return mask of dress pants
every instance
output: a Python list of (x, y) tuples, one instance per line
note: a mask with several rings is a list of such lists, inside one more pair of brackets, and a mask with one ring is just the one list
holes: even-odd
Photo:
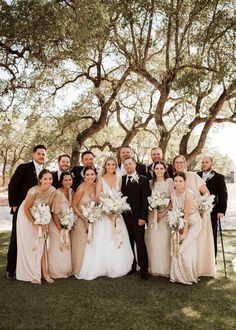
[(15, 274), (16, 269), (17, 253), (17, 240), (16, 225), (18, 210), (19, 209), (18, 207), (14, 213), (13, 212), (12, 224), (12, 228), (9, 246), (8, 248), (7, 261), (7, 266), (6, 271), (11, 275), (9, 276), (14, 276)]
[[(139, 226), (135, 223), (125, 220), (129, 236), (131, 247), (135, 257), (134, 245), (134, 241), (136, 243), (137, 251), (138, 264), (141, 268), (141, 272), (147, 272), (148, 270), (148, 260), (147, 251), (144, 238), (145, 230), (145, 226)], [(133, 270), (137, 269), (136, 268), (136, 261), (134, 256), (134, 261), (132, 267)]]

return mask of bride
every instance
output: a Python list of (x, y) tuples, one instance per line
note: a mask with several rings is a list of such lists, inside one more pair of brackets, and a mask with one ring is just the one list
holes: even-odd
[[(100, 276), (107, 276), (112, 278), (126, 275), (131, 269), (133, 258), (133, 253), (130, 245), (129, 238), (126, 226), (122, 217), (120, 219), (120, 232), (117, 234), (115, 226), (108, 214), (102, 213), (101, 218), (96, 223), (94, 229), (94, 237), (92, 242), (86, 246), (84, 258), (80, 273), (76, 277), (79, 279), (91, 280)], [(104, 162), (102, 174), (97, 183), (96, 188), (96, 194), (98, 202), (102, 192), (106, 193), (113, 189), (120, 192), (121, 183), (120, 179), (116, 172), (118, 167), (116, 159), (113, 157), (107, 157)], [(115, 236), (119, 234), (121, 240), (119, 245), (117, 245), (117, 240)]]

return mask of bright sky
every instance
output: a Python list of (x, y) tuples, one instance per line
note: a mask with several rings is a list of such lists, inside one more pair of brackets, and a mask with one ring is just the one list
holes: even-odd
[(223, 154), (228, 154), (229, 156), (233, 161), (235, 166), (236, 166), (236, 124), (225, 124), (225, 125), (218, 129), (218, 130), (214, 129), (210, 132), (211, 142), (212, 147), (217, 148), (217, 150)]

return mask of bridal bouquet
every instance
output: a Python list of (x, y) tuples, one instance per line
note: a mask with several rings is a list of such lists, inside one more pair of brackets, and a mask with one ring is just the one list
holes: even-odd
[(96, 220), (100, 217), (101, 213), (101, 207), (100, 205), (96, 205), (95, 201), (90, 201), (86, 206), (86, 207), (82, 205), (80, 207), (82, 213), (85, 218), (87, 219), (88, 223), (95, 223)]
[(170, 211), (168, 211), (167, 218), (167, 222), (171, 230), (171, 253), (170, 251), (171, 256), (177, 256), (179, 251), (179, 230), (183, 229), (185, 220), (184, 219), (184, 213), (181, 209), (177, 208), (174, 208)]
[(49, 206), (44, 203), (39, 202), (35, 202), (37, 203), (34, 203), (30, 210), (33, 217), (34, 217), (35, 221), (36, 224), (43, 225), (49, 224), (51, 219), (51, 214)]
[(212, 210), (214, 205), (213, 204), (215, 196), (216, 195), (212, 195), (208, 196), (206, 193), (205, 195), (201, 196), (199, 200), (199, 211), (202, 216), (204, 212), (205, 213), (208, 215), (210, 214)]
[(59, 241), (60, 249), (62, 252), (65, 247), (68, 249), (70, 248), (70, 241), (69, 232), (72, 228), (75, 221), (75, 215), (72, 207), (63, 207), (59, 215), (60, 223), (62, 227), (61, 231), (60, 232), (60, 243)]
[(121, 214), (124, 212), (131, 210), (130, 206), (127, 202), (127, 197), (122, 195), (122, 193), (117, 191), (113, 189), (112, 189), (107, 193), (101, 193), (100, 197), (101, 203), (101, 210), (106, 213), (109, 218), (111, 219), (112, 223), (112, 240), (114, 240), (118, 249), (120, 248), (123, 242), (122, 235), (122, 218)]
[(123, 196), (121, 192), (117, 192), (116, 190), (112, 189), (107, 193), (101, 193), (100, 197), (101, 203), (101, 210), (107, 214), (120, 214), (127, 211), (131, 210), (130, 205), (125, 201), (127, 200), (127, 196)]
[(149, 210), (153, 210), (156, 209), (160, 211), (161, 210), (165, 209), (168, 205), (170, 201), (170, 198), (167, 198), (165, 193), (163, 191), (162, 193), (158, 190), (155, 187), (152, 191), (151, 196), (148, 197), (149, 206)]
[[(50, 223), (51, 219), (51, 214), (49, 206), (44, 203), (39, 202), (35, 202), (31, 208), (30, 211), (35, 220), (35, 223), (39, 225), (46, 225)], [(43, 249), (43, 243), (45, 239), (46, 241), (46, 245), (48, 250), (49, 248), (49, 241), (48, 230), (47, 230), (41, 226), (39, 226), (37, 230), (37, 236), (34, 248), (37, 254), (39, 251), (39, 244)]]
[(60, 221), (61, 225), (64, 229), (71, 230), (75, 221), (75, 215), (72, 207), (66, 207), (62, 209), (60, 213)]
[(168, 211), (167, 216), (167, 222), (169, 226), (172, 231), (179, 232), (179, 230), (183, 229), (184, 227), (184, 212), (179, 208), (173, 208), (172, 210)]
[(87, 234), (88, 232), (88, 240), (87, 238), (88, 243), (92, 242), (94, 234), (94, 225), (95, 223), (99, 218), (101, 214), (101, 207), (100, 205), (96, 205), (95, 201), (89, 201), (91, 202), (87, 203), (86, 207), (82, 205), (80, 207), (82, 213), (85, 218), (86, 218), (88, 225)]

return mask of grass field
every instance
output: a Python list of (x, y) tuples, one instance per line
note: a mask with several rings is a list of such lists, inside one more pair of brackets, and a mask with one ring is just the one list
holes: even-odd
[(76, 280), (75, 278), (56, 280), (54, 284), (48, 284), (44, 283), (40, 286), (35, 286), (29, 283), (5, 280), (4, 276), (6, 263), (6, 255), (10, 233), (4, 232), (0, 233), (0, 329), (178, 329), (236, 329), (236, 276), (233, 271), (231, 262), (236, 253), (236, 231), (230, 232), (224, 232), (225, 246), (229, 278), (225, 279), (223, 275), (222, 257), (219, 250), (218, 270), (216, 279), (202, 278), (199, 284), (191, 286), (170, 283), (167, 279), (152, 277), (147, 281), (141, 281), (137, 274), (115, 279), (101, 278), (91, 281)]

